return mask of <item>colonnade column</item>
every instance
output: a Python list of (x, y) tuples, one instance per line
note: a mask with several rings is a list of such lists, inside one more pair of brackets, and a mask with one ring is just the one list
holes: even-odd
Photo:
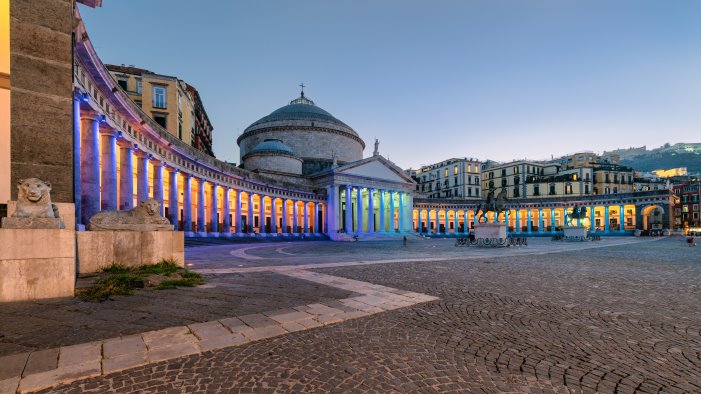
[(153, 198), (160, 203), (160, 213), (163, 217), (164, 211), (164, 194), (163, 171), (163, 163), (159, 161), (152, 161), (154, 171), (153, 180)]
[(97, 115), (91, 115), (89, 116), (81, 117), (81, 126), (80, 157), (83, 164), (80, 166), (81, 188), (81, 222), (85, 225), (89, 224), (89, 220), (92, 216), (100, 211), (100, 177), (99, 154), (99, 121)]
[(292, 200), (293, 204), (293, 214), (292, 229), (291, 233), (297, 233), (298, 231), (298, 213), (299, 215), (298, 208), (298, 201)]
[(404, 193), (400, 192), (399, 194), (398, 192), (399, 213), (398, 222), (399, 232), (402, 232), (406, 229), (404, 228), (405, 222), (404, 224), (406, 215), (404, 211)]
[(370, 188), (368, 188), (368, 232), (373, 233), (375, 232), (374, 205), (374, 189)]
[(479, 223), (478, 210), (474, 210), (473, 223), (475, 225)]
[(522, 230), (520, 220), (520, 209), (518, 209), (516, 210), (515, 219), (515, 232), (520, 233)]
[(137, 157), (137, 205), (141, 202), (149, 199), (149, 178), (148, 169), (149, 155), (142, 151), (136, 151), (135, 154)]
[(529, 208), (527, 211), (527, 232), (530, 233), (532, 232), (532, 210)]
[(431, 218), (431, 210), (429, 209), (427, 209), (427, 221), (426, 219), (427, 233), (430, 234), (431, 232), (431, 223), (432, 225)]
[(596, 230), (595, 223), (595, 209), (593, 206), (589, 207), (590, 226), (589, 226), (591, 231), (595, 231)]
[(132, 144), (123, 141), (120, 145), (120, 160), (119, 183), (119, 199), (118, 206), (120, 210), (127, 210), (133, 208), (133, 175)]
[(231, 225), (230, 214), (230, 189), (228, 186), (224, 186), (223, 189), (222, 215), (222, 226), (221, 233), (229, 234)]
[(379, 208), (380, 212), (379, 217), (379, 231), (381, 232), (385, 232), (385, 215), (386, 217), (385, 210), (385, 193), (384, 189), (379, 191), (380, 203)]
[(117, 210), (117, 184), (116, 163), (117, 159), (116, 154), (116, 138), (117, 134), (115, 130), (109, 129), (100, 129), (101, 166), (101, 175), (100, 179), (101, 191), (101, 210)]
[(353, 226), (352, 225), (352, 201), (351, 190), (352, 190), (350, 185), (346, 185), (345, 208), (345, 233), (352, 233)]
[(210, 232), (215, 233), (219, 232), (218, 206), (218, 195), (217, 190), (218, 186), (216, 184), (212, 184), (211, 191), (211, 196), (210, 217), (211, 227)]
[(285, 199), (281, 199), (282, 207), (282, 233), (288, 233), (287, 227), (288, 219), (288, 207), (287, 200)]
[(563, 228), (565, 228), (569, 227), (568, 220), (568, 215), (567, 208), (563, 208), (563, 220), (564, 218)]
[(74, 203), (74, 216), (76, 225), (74, 230), (80, 230), (82, 210), (81, 204), (82, 194), (81, 169), (82, 171), (81, 160), (81, 124), (80, 105), (81, 99), (78, 92), (75, 91), (73, 99), (73, 177)]
[(553, 208), (551, 208), (551, 232), (555, 232), (556, 228), (555, 209)]
[(235, 229), (237, 234), (243, 234), (242, 211), (242, 195), (240, 189), (236, 191), (236, 196), (235, 219)]
[(604, 217), (605, 215), (604, 222), (604, 230), (605, 232), (609, 232), (609, 208), (610, 207), (606, 206), (604, 208)]
[(357, 208), (357, 220), (356, 218), (357, 226), (357, 231), (355, 232), (359, 233), (363, 232), (363, 209), (362, 192), (362, 188), (358, 187), (357, 190), (357, 202), (356, 200)]
[(420, 233), (422, 233), (423, 227), (422, 215), (422, 211), (423, 210), (419, 209), (417, 211), (417, 222), (418, 228), (417, 232)]
[(460, 211), (456, 210), (454, 212), (454, 233), (457, 234), (459, 233), (459, 212)]
[(277, 198), (273, 197), (271, 197), (271, 231), (273, 234), (277, 234), (277, 203), (276, 205)]
[(253, 198), (253, 194), (252, 192), (248, 192), (248, 196), (247, 200), (248, 206), (247, 220), (248, 224), (248, 233), (253, 233), (254, 231), (254, 211)]
[(197, 209), (197, 233), (206, 233), (205, 212), (205, 206), (204, 202), (205, 198), (205, 189), (204, 191), (205, 182), (203, 179), (199, 179), (198, 186)]
[(192, 176), (189, 174), (183, 174), (184, 178), (183, 195), (183, 219), (182, 230), (186, 232), (192, 232), (192, 203), (191, 188)]
[(390, 202), (390, 216), (389, 214), (390, 220), (390, 224), (389, 231), (391, 232), (395, 232), (395, 226), (394, 215), (395, 211), (394, 198), (394, 192), (390, 190), (389, 194)]
[(177, 232), (179, 228), (178, 224), (179, 209), (178, 202), (179, 198), (179, 194), (177, 178), (178, 172), (176, 169), (172, 168), (169, 173), (169, 198), (168, 202), (169, 208), (169, 219), (174, 228)]
[(624, 205), (620, 205), (619, 208), (619, 231), (624, 231), (625, 227), (624, 226)]
[(542, 209), (538, 209), (538, 218), (539, 222), (538, 231), (540, 233), (544, 232), (544, 227), (543, 229), (544, 224), (543, 215), (543, 211)]
[(309, 202), (305, 201), (303, 203), (303, 233), (308, 235), (309, 231), (309, 213), (308, 206)]

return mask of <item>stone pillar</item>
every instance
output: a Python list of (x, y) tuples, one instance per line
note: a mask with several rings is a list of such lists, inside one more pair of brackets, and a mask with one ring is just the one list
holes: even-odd
[(327, 192), (326, 215), (325, 219), (327, 224), (327, 231), (329, 235), (334, 234), (339, 230), (338, 225), (339, 216), (338, 213), (340, 206), (338, 199), (339, 192), (339, 188), (335, 185), (327, 186)]
[(149, 199), (149, 173), (148, 169), (149, 155), (142, 151), (138, 150), (134, 153), (137, 157), (137, 205), (141, 202)]
[(458, 210), (454, 210), (454, 234), (456, 234), (456, 236), (459, 232), (459, 212)]
[(590, 206), (589, 209), (590, 225), (589, 227), (590, 231), (594, 231), (596, 230), (595, 223), (595, 210), (594, 206)]
[(532, 232), (532, 210), (529, 208), (527, 211), (527, 232), (530, 233)]
[(463, 212), (464, 216), (464, 224), (463, 233), (467, 234), (469, 231), (469, 217), (468, 210), (464, 210)]
[(419, 209), (418, 209), (417, 212), (417, 219), (418, 231), (417, 231), (420, 235), (423, 231), (422, 211), (423, 210)]
[(520, 233), (522, 230), (520, 220), (520, 209), (517, 209), (515, 215), (515, 231), (516, 233)]
[(386, 219), (385, 206), (385, 191), (383, 190), (379, 190), (379, 232), (384, 233), (386, 230), (385, 223)]
[(191, 193), (192, 181), (192, 175), (184, 173), (183, 176), (183, 219), (182, 230), (186, 232), (192, 232), (192, 197)]
[(619, 231), (624, 231), (625, 229), (624, 218), (625, 220), (624, 211), (624, 205), (620, 205), (619, 208)]
[(553, 208), (551, 208), (551, 232), (555, 232), (556, 226), (555, 209)]
[(218, 233), (219, 231), (218, 208), (218, 185), (212, 183), (211, 192), (210, 219), (211, 224), (210, 228), (210, 232), (214, 233)]
[(133, 201), (134, 197), (133, 178), (133, 161), (132, 154), (133, 156), (132, 144), (123, 141), (120, 145), (120, 160), (119, 183), (119, 210), (128, 210), (134, 207)]
[(288, 217), (288, 207), (287, 200), (285, 199), (281, 199), (282, 207), (282, 233), (288, 233), (287, 229)]
[(368, 232), (370, 233), (374, 233), (375, 231), (374, 204), (374, 189), (370, 188), (368, 188)]
[(405, 231), (405, 227), (406, 213), (404, 207), (404, 193), (399, 191), (398, 196), (399, 213), (398, 222), (399, 229), (400, 233)]
[(242, 195), (240, 189), (236, 191), (236, 196), (235, 219), (235, 229), (237, 234), (243, 234), (242, 211)]
[(253, 194), (252, 192), (248, 192), (248, 196), (247, 200), (248, 206), (248, 215), (247, 219), (248, 223), (248, 232), (250, 233), (254, 233), (254, 213)]
[(292, 233), (298, 233), (298, 214), (299, 216), (298, 207), (298, 201), (294, 200), (293, 201), (293, 216)]
[(116, 210), (118, 205), (117, 198), (117, 170), (116, 143), (117, 131), (110, 129), (100, 129), (101, 168), (100, 184), (101, 186), (101, 210)]
[(81, 190), (81, 222), (85, 225), (89, 225), (89, 220), (92, 216), (100, 211), (100, 174), (99, 151), (99, 142), (98, 138), (99, 130), (99, 121), (97, 115), (86, 116), (81, 118), (81, 130), (80, 157), (83, 164), (80, 166)]
[(565, 228), (569, 227), (568, 220), (568, 215), (567, 208), (563, 208), (563, 213), (564, 221), (563, 228)]
[(178, 175), (178, 171), (172, 167), (169, 172), (169, 197), (168, 201), (169, 215), (168, 219), (169, 219), (175, 231), (178, 231), (179, 227), (178, 225), (179, 223), (179, 192), (177, 179)]
[(152, 161), (153, 169), (153, 199), (157, 200), (160, 204), (160, 214), (164, 216), (164, 194), (163, 171), (163, 163), (159, 161)]
[(395, 213), (394, 196), (394, 192), (390, 190), (389, 195), (390, 202), (389, 223), (389, 232), (394, 233), (396, 228), (395, 225)]
[(610, 229), (609, 216), (609, 206), (605, 206), (604, 209), (604, 217), (605, 215), (604, 222), (604, 230), (607, 234), (608, 233)]
[(276, 234), (277, 234), (278, 225), (277, 224), (278, 220), (277, 211), (277, 198), (273, 197), (271, 197), (271, 233)]
[(309, 202), (305, 201), (303, 203), (303, 233), (305, 234), (309, 234), (309, 213), (308, 206)]
[(197, 232), (201, 235), (206, 235), (205, 205), (205, 183), (204, 179), (199, 179), (198, 186), (197, 209)]
[(351, 190), (352, 190), (350, 185), (346, 185), (345, 188), (346, 195), (345, 196), (345, 232), (350, 234), (353, 230), (352, 221), (352, 195)]
[(542, 209), (538, 209), (538, 223), (539, 221), (538, 231), (539, 233), (543, 233), (544, 231), (543, 226), (544, 228), (543, 213)]
[(227, 186), (223, 186), (222, 219), (222, 228), (219, 232), (225, 234), (230, 234), (231, 221), (230, 216), (230, 188)]
[(357, 199), (356, 203), (357, 207), (357, 216), (356, 221), (357, 231), (355, 232), (359, 233), (363, 232), (363, 203), (362, 188), (358, 187), (357, 190)]
[(427, 217), (426, 224), (427, 228), (426, 232), (427, 234), (431, 234), (431, 226), (432, 222), (431, 215), (431, 210), (429, 209), (427, 209)]
[(81, 172), (82, 168), (81, 163), (81, 126), (80, 103), (80, 99), (77, 92), (73, 100), (73, 183), (73, 190), (75, 211), (74, 212), (76, 225), (75, 230), (85, 229), (82, 223), (82, 208), (81, 204), (82, 196), (82, 189)]

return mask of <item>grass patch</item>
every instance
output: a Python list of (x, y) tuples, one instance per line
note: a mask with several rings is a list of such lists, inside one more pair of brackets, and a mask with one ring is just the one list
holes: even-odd
[(172, 289), (179, 287), (192, 287), (205, 283), (201, 275), (178, 266), (173, 260), (164, 260), (152, 265), (145, 265), (134, 268), (129, 268), (116, 264), (106, 267), (102, 271), (104, 277), (100, 279), (92, 286), (81, 292), (80, 296), (83, 300), (100, 301), (108, 299), (114, 295), (131, 295), (136, 288), (152, 287), (157, 290)]

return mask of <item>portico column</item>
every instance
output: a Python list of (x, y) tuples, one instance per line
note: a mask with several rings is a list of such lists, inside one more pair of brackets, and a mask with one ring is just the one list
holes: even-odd
[(459, 212), (458, 210), (454, 210), (454, 233), (457, 234), (459, 233)]
[(527, 229), (528, 233), (531, 233), (532, 231), (532, 210), (529, 208), (527, 211)]
[(141, 202), (149, 199), (149, 174), (148, 169), (149, 155), (142, 151), (137, 150), (135, 153), (137, 157), (137, 205)]
[(610, 223), (609, 225), (609, 206), (605, 206), (604, 209), (605, 222), (604, 223), (604, 230), (605, 232), (609, 232), (610, 228), (609, 230)]
[(83, 164), (80, 166), (81, 188), (81, 222), (85, 225), (89, 224), (89, 220), (92, 216), (100, 211), (100, 174), (99, 151), (99, 121), (97, 115), (89, 115), (81, 118), (81, 128), (80, 157)]
[(520, 221), (520, 209), (517, 209), (516, 212), (515, 217), (515, 221), (516, 225), (515, 232), (519, 233), (523, 230), (522, 229)]
[(564, 209), (563, 207), (563, 211), (564, 223), (563, 228), (567, 228), (569, 227), (568, 220), (568, 212), (566, 206)]
[(594, 206), (589, 207), (590, 226), (589, 226), (591, 231), (593, 231), (596, 229), (595, 226), (595, 210)]
[(292, 233), (298, 233), (298, 218), (299, 214), (298, 209), (298, 201), (294, 200), (293, 201), (293, 216)]
[(423, 224), (422, 217), (422, 211), (423, 210), (419, 209), (416, 211), (418, 212), (417, 216), (418, 228), (417, 232), (420, 233), (422, 233)]
[(353, 226), (352, 225), (352, 205), (351, 186), (346, 184), (345, 190), (346, 188), (345, 205), (345, 233), (352, 233)]
[(357, 206), (357, 220), (356, 218), (357, 224), (357, 231), (355, 232), (359, 233), (363, 232), (363, 203), (362, 188), (358, 187), (357, 190), (357, 198), (356, 202)]
[(395, 211), (394, 198), (394, 192), (390, 190), (389, 194), (390, 202), (390, 213), (389, 217), (390, 221), (390, 226), (389, 231), (391, 232), (395, 232), (395, 226), (394, 215)]
[(430, 234), (431, 232), (431, 223), (432, 225), (431, 216), (431, 211), (429, 208), (427, 211), (427, 219), (426, 223), (427, 227), (427, 233)]
[(219, 231), (222, 233), (229, 234), (231, 225), (230, 214), (230, 188), (227, 186), (223, 186), (222, 219), (222, 229)]
[(309, 231), (309, 217), (308, 202), (304, 200), (303, 205), (303, 233), (308, 235)]
[(219, 233), (218, 204), (218, 185), (212, 183), (211, 192), (211, 200), (210, 213), (211, 231), (209, 232), (215, 233)]
[(254, 211), (253, 198), (253, 194), (252, 192), (248, 192), (248, 199), (247, 197), (248, 209), (247, 217), (248, 225), (248, 233), (254, 233)]
[(100, 129), (101, 164), (101, 175), (100, 179), (101, 189), (101, 210), (117, 210), (117, 194), (116, 141), (117, 132), (112, 129)]
[(551, 208), (551, 232), (555, 232), (556, 228), (556, 222), (555, 213), (555, 209), (553, 208)]
[(188, 232), (192, 232), (192, 203), (191, 188), (192, 176), (189, 174), (183, 174), (184, 178), (183, 195), (183, 231)]
[(171, 168), (169, 175), (169, 198), (168, 202), (169, 208), (169, 219), (175, 231), (178, 231), (179, 227), (178, 224), (179, 208), (178, 206), (179, 194), (177, 178), (178, 172), (176, 169)]
[(199, 179), (198, 182), (197, 212), (197, 233), (206, 233), (205, 208), (205, 203), (204, 205), (205, 197), (205, 183), (204, 179)]
[(479, 223), (478, 210), (474, 210), (473, 221), (473, 225), (475, 225)]
[(282, 233), (288, 233), (287, 227), (288, 219), (288, 206), (286, 198), (281, 200), (282, 206)]
[(538, 209), (538, 222), (539, 220), (538, 232), (540, 233), (544, 232), (543, 225), (544, 227), (543, 215), (543, 211), (542, 209)]
[(443, 225), (443, 230), (444, 231), (440, 232), (444, 234), (448, 232), (448, 210), (444, 210)]
[(374, 233), (375, 231), (374, 204), (374, 189), (370, 188), (368, 188), (368, 232), (370, 233)]
[(81, 120), (80, 111), (81, 93), (75, 92), (73, 99), (73, 181), (74, 216), (76, 225), (74, 231), (84, 227), (81, 226), (82, 209), (81, 205), (82, 195), (82, 189), (81, 172), (82, 168), (81, 163)]
[(405, 231), (405, 227), (406, 213), (404, 210), (404, 193), (399, 191), (398, 195), (399, 213), (398, 222), (399, 231), (400, 233)]
[(164, 193), (163, 170), (163, 163), (159, 161), (152, 161), (154, 171), (153, 180), (153, 198), (160, 203), (160, 214), (163, 215), (164, 213)]
[(133, 172), (132, 147), (130, 143), (121, 142), (120, 147), (120, 160), (119, 183), (119, 210), (127, 210), (133, 208)]
[(379, 190), (379, 224), (379, 231), (381, 232), (385, 232), (385, 215), (386, 217), (385, 208), (385, 191), (383, 190)]
[(625, 227), (624, 226), (624, 205), (620, 205), (619, 208), (619, 231), (624, 231)]
[(242, 211), (242, 194), (240, 189), (236, 191), (236, 196), (235, 225), (235, 229), (237, 234), (243, 234)]
[(277, 203), (276, 205), (277, 198), (273, 197), (271, 197), (271, 233), (276, 234), (277, 234), (277, 227), (278, 229), (277, 222)]

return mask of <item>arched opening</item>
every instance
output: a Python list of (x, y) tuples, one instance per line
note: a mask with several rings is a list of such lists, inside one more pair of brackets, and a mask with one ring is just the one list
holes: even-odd
[(642, 230), (660, 230), (665, 228), (663, 218), (665, 211), (661, 206), (657, 205), (651, 205), (643, 208), (641, 212), (642, 214)]

